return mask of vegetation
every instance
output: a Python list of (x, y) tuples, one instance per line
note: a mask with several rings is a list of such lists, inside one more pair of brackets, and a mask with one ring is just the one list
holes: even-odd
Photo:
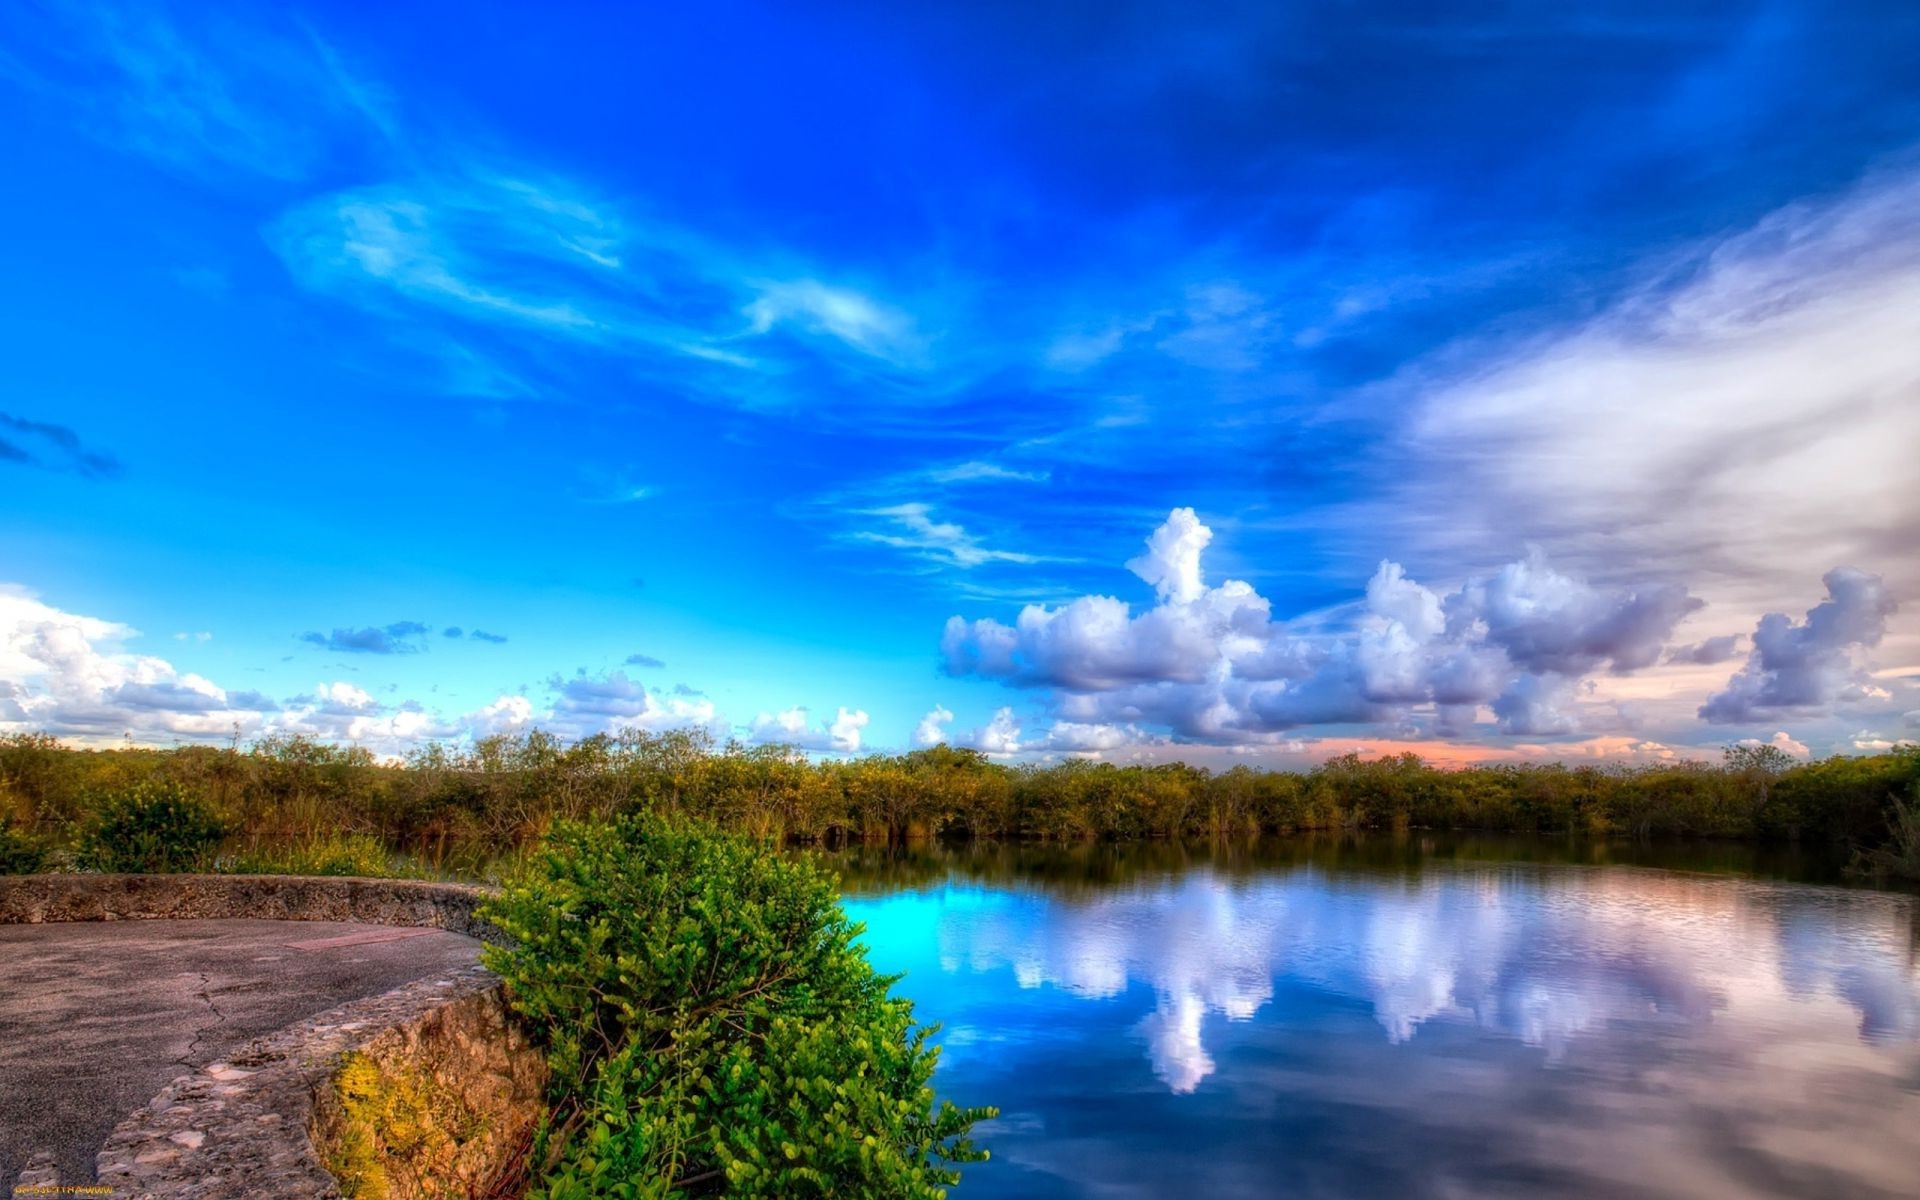
[(332, 1079), (340, 1113), (320, 1137), (322, 1157), (348, 1200), (383, 1200), (392, 1195), (452, 1200), (488, 1195), (488, 1162), (467, 1152), (470, 1145), (481, 1141), (489, 1130), (486, 1116), (428, 1068), (406, 1064), (383, 1064), (361, 1052), (346, 1054)]
[[(1074, 760), (1047, 766), (1005, 766), (952, 747), (814, 763), (785, 747), (716, 746), (695, 733), (599, 735), (569, 745), (539, 732), (487, 739), (471, 747), (429, 746), (399, 763), (379, 763), (366, 751), (281, 736), (242, 746), (81, 751), (36, 734), (0, 738), (0, 816), (13, 820), (5, 843), (44, 846), (63, 864), (149, 860), (135, 847), (125, 859), (103, 837), (139, 837), (125, 807), (143, 787), (204, 804), (221, 824), (218, 869), (394, 870), (382, 849), (425, 871), (484, 876), (504, 857), (527, 852), (557, 820), (605, 820), (636, 812), (678, 814), (762, 839), (904, 841), (936, 836), (1110, 841), (1369, 828), (1463, 829), (1629, 837), (1686, 836), (1831, 843), (1871, 866), (1907, 857), (1900, 807), (1920, 779), (1920, 749), (1795, 764), (1780, 753), (1735, 746), (1721, 764), (1489, 766), (1445, 771), (1407, 755), (1368, 760), (1348, 754), (1306, 772), (1257, 771), (1244, 766), (1216, 774), (1185, 765), (1125, 766)], [(153, 862), (179, 864), (195, 854), (176, 840)], [(187, 820), (180, 835), (212, 826)]]
[(647, 814), (604, 824), (558, 823), (532, 865), (482, 910), (514, 943), (487, 949), (487, 964), (506, 978), (512, 1006), (546, 1039), (555, 1087), (553, 1121), (535, 1152), (545, 1175), (534, 1195), (560, 1200), (723, 1194), (738, 1197), (939, 1197), (960, 1178), (952, 1166), (986, 1157), (966, 1137), (973, 1122), (994, 1113), (936, 1102), (930, 1083), (937, 1055), (908, 1001), (889, 995), (894, 978), (875, 974), (837, 900), (831, 877), (805, 860), (774, 856), (742, 836), (713, 833), (683, 818)]
[(47, 848), (37, 838), (22, 830), (16, 829), (10, 821), (0, 820), (0, 875), (29, 874), (43, 870), (50, 858)]
[(213, 867), (223, 874), (280, 874), (314, 876), (367, 877), (430, 876), (432, 872), (394, 852), (383, 840), (371, 833), (333, 834), (274, 846), (256, 847), (218, 858)]
[(1920, 783), (1911, 789), (1909, 801), (1893, 799), (1892, 810), (1888, 817), (1889, 838), (1886, 846), (1858, 850), (1854, 868), (1856, 873), (1875, 876), (1920, 880)]
[(175, 872), (192, 870), (201, 865), (226, 833), (224, 825), (208, 804), (176, 780), (145, 781), (99, 798), (78, 847), (78, 862), (87, 869), (111, 872)]

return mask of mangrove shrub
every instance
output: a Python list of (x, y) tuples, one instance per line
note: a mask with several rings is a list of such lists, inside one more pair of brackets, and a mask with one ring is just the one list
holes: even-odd
[(515, 944), (487, 950), (487, 964), (506, 979), (512, 1006), (546, 1042), (555, 1085), (553, 1120), (540, 1152), (544, 1174), (535, 1194), (557, 1200), (723, 1194), (741, 1197), (938, 1197), (959, 1179), (954, 1166), (986, 1157), (967, 1138), (972, 1123), (993, 1113), (934, 1101), (932, 1028), (914, 1022), (911, 1003), (890, 993), (896, 978), (876, 974), (855, 940), (860, 930), (840, 909), (832, 877), (806, 861), (783, 858), (755, 843), (678, 817), (637, 813), (610, 823), (559, 823), (531, 864), (482, 910)]
[(175, 782), (145, 782), (114, 793), (100, 801), (80, 846), (79, 861), (87, 869), (111, 872), (174, 872), (190, 870), (201, 864), (226, 833), (223, 823), (206, 803)]

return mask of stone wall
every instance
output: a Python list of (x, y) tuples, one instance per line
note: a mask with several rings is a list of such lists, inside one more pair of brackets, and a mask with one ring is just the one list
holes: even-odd
[[(547, 1071), (543, 1057), (510, 1020), (498, 977), (476, 966), (352, 1002), (253, 1041), (229, 1058), (178, 1077), (116, 1127), (95, 1161), (100, 1181), (121, 1198), (224, 1200), (269, 1196), (303, 1200), (380, 1196), (401, 1200), (517, 1195), (524, 1184), (524, 1154), (542, 1110)], [(0, 923), (106, 920), (232, 918), (347, 921), (443, 929), (491, 941), (500, 934), (473, 916), (484, 889), (413, 881), (275, 876), (43, 875), (0, 877)]]
[[(342, 1006), (249, 1044), (229, 1059), (181, 1076), (114, 1129), (97, 1159), (98, 1178), (117, 1195), (166, 1200), (232, 1200), (268, 1196), (300, 1200), (330, 1200), (344, 1193), (331, 1167), (373, 1160), (387, 1168), (379, 1181), (358, 1179), (360, 1196), (422, 1197), (516, 1194), (522, 1152), (543, 1109), (545, 1060), (508, 1021), (497, 978), (477, 967)], [(431, 1161), (376, 1135), (368, 1155), (349, 1152), (353, 1125), (339, 1088), (341, 1067), (360, 1056), (388, 1078), (424, 1075), (457, 1105), (466, 1123), (435, 1144)], [(409, 1168), (431, 1165), (424, 1179)]]
[(361, 922), (397, 926), (438, 928), (484, 940), (498, 941), (498, 930), (474, 917), (474, 908), (489, 893), (480, 887), (409, 880), (258, 875), (153, 875), (47, 874), (0, 877), (0, 924), (133, 919), (201, 919), (234, 918)]

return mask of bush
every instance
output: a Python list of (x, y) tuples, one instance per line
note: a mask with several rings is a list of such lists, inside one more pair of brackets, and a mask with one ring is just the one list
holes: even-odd
[(0, 822), (0, 875), (30, 874), (38, 872), (46, 866), (49, 855), (45, 846), (37, 839), (5, 822)]
[(1897, 797), (1890, 798), (1890, 810), (1887, 819), (1890, 834), (1886, 847), (1858, 850), (1850, 867), (1851, 873), (1873, 877), (1891, 877), (1920, 880), (1920, 783), (1916, 783), (1910, 793), (1910, 804)]
[(220, 872), (236, 874), (280, 874), (341, 877), (391, 877), (422, 873), (406, 869), (379, 838), (364, 833), (324, 837), (267, 849), (246, 851), (222, 860), (218, 865)]
[(158, 873), (187, 871), (196, 868), (226, 833), (222, 823), (205, 803), (176, 783), (147, 782), (113, 794), (97, 803), (95, 818), (83, 837), (79, 851), (80, 863), (85, 869), (121, 873)]
[(507, 979), (512, 1005), (547, 1042), (556, 1091), (539, 1195), (561, 1200), (608, 1196), (647, 1198), (719, 1193), (737, 1197), (938, 1197), (959, 1179), (952, 1165), (986, 1158), (966, 1137), (973, 1123), (994, 1112), (935, 1103), (930, 1081), (938, 1053), (906, 1000), (888, 994), (894, 978), (876, 974), (855, 942), (860, 929), (841, 912), (830, 876), (808, 862), (784, 859), (740, 837), (719, 834), (679, 819), (640, 814), (609, 825), (558, 824), (535, 862), (483, 910), (517, 945), (486, 950), (487, 964)]

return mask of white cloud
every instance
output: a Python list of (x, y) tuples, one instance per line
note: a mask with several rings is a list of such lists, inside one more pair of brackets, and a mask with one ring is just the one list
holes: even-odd
[(603, 732), (616, 733), (626, 730), (654, 733), (682, 729), (703, 731), (718, 739), (725, 737), (730, 727), (710, 699), (661, 693), (630, 679), (624, 671), (616, 670), (601, 676), (577, 675), (568, 678), (554, 677), (548, 681), (555, 698), (551, 707), (537, 717), (536, 724), (563, 737), (577, 738)]
[[(157, 657), (126, 652), (123, 643), (139, 635), (126, 625), (58, 610), (18, 586), (0, 584), (0, 731), (43, 731), (82, 742), (107, 743), (130, 737), (138, 743), (221, 740), (233, 735), (292, 734), (363, 746), (383, 756), (401, 755), (428, 740), (473, 738), (539, 726), (567, 739), (626, 730), (698, 729), (723, 739), (731, 727), (706, 697), (655, 693), (618, 673), (549, 680), (553, 703), (541, 710), (526, 696), (506, 695), (464, 716), (446, 719), (415, 700), (386, 704), (361, 685), (341, 680), (327, 681), (283, 704), (255, 691), (230, 691)], [(828, 736), (856, 747), (867, 715), (843, 711)]]
[(1022, 724), (1012, 708), (1004, 706), (995, 711), (987, 725), (977, 728), (962, 736), (952, 739), (955, 745), (977, 750), (990, 756), (1001, 757), (1017, 754), (1024, 748), (1021, 741)]
[(828, 334), (863, 354), (898, 364), (913, 363), (923, 356), (925, 347), (908, 316), (849, 289), (831, 286), (812, 279), (755, 283), (758, 295), (745, 309), (754, 334), (763, 334), (782, 324), (792, 324), (811, 332)]
[[(1659, 581), (1680, 576), (1718, 612), (1792, 611), (1811, 566), (1850, 563), (1882, 575), (1893, 595), (1920, 591), (1920, 488), (1914, 484), (1914, 448), (1920, 441), (1920, 223), (1920, 171), (1878, 174), (1837, 198), (1785, 207), (1744, 232), (1705, 244), (1667, 264), (1646, 286), (1590, 320), (1541, 339), (1463, 344), (1409, 370), (1385, 392), (1416, 399), (1399, 454), (1420, 466), (1398, 487), (1343, 511), (1356, 536), (1393, 538), (1441, 561), (1474, 561), (1501, 538), (1540, 544), (1555, 562), (1601, 580), (1634, 573)], [(1889, 630), (1901, 661), (1920, 660), (1920, 626), (1909, 622)]]
[(853, 540), (874, 543), (908, 551), (925, 558), (962, 568), (971, 568), (992, 562), (1029, 563), (1044, 561), (1040, 556), (988, 547), (959, 524), (933, 520), (930, 505), (920, 502), (909, 502), (859, 511), (859, 515), (879, 517), (888, 521), (892, 528), (880, 530), (862, 529), (844, 535)]
[(1785, 731), (1776, 731), (1771, 738), (1765, 741), (1755, 738), (1742, 739), (1736, 744), (1751, 747), (1769, 746), (1796, 757), (1807, 758), (1811, 755), (1810, 747), (1794, 738)]
[(954, 719), (954, 714), (943, 706), (937, 705), (924, 715), (917, 724), (912, 735), (912, 744), (916, 747), (925, 748), (944, 743), (947, 739), (946, 728)]
[(181, 672), (163, 658), (126, 652), (121, 644), (138, 633), (126, 625), (57, 610), (18, 586), (0, 585), (0, 729), (39, 730), (79, 739), (110, 740), (130, 736), (141, 742), (230, 735), (236, 723), (246, 733), (258, 728), (271, 701), (249, 695), (233, 695), (197, 674)]
[(1874, 731), (1862, 730), (1855, 733), (1849, 740), (1849, 744), (1853, 749), (1866, 753), (1881, 753), (1895, 749), (1898, 745), (1907, 744)]
[(338, 711), (349, 712), (360, 712), (374, 708), (376, 703), (370, 694), (357, 686), (344, 682), (318, 685), (313, 696), (318, 704)]
[(761, 712), (749, 726), (749, 740), (760, 743), (791, 745), (805, 750), (856, 753), (861, 748), (862, 732), (871, 720), (866, 712), (839, 707), (834, 717), (818, 726), (812, 725), (809, 708), (797, 706), (777, 713)]
[(983, 461), (967, 461), (946, 467), (930, 469), (923, 473), (923, 477), (931, 482), (943, 484), (999, 481), (1006, 482), (1046, 482), (1050, 477), (1050, 472), (1044, 470), (1022, 471)]
[(1556, 570), (1536, 553), (1443, 597), (1411, 580), (1397, 563), (1382, 562), (1369, 584), (1357, 624), (1344, 634), (1298, 633), (1272, 619), (1269, 602), (1242, 580), (1208, 586), (1201, 561), (1213, 534), (1191, 509), (1175, 509), (1147, 541), (1147, 550), (1127, 566), (1155, 589), (1156, 603), (1140, 612), (1111, 596), (1085, 596), (1056, 607), (1028, 604), (1010, 626), (993, 619), (949, 619), (940, 642), (946, 672), (1045, 690), (1058, 719), (1071, 727), (1103, 727), (1137, 741), (1141, 727), (1164, 727), (1185, 740), (1228, 744), (1254, 742), (1300, 725), (1405, 722), (1414, 708), (1431, 709), (1436, 733), (1455, 734), (1471, 724), (1480, 705), (1491, 705), (1506, 734), (1565, 735), (1584, 729), (1580, 681), (1597, 670), (1625, 675), (1656, 662), (1675, 625), (1699, 604), (1674, 583), (1602, 588)]
[(1148, 739), (1137, 727), (1116, 724), (1057, 721), (1050, 725), (1047, 734), (1038, 749), (1075, 756), (1098, 757), (1113, 751), (1137, 745)]
[(502, 695), (487, 705), (467, 715), (463, 723), (475, 739), (500, 734), (512, 734), (526, 729), (533, 724), (534, 711), (532, 701), (523, 695)]
[(1179, 508), (1172, 511), (1165, 522), (1148, 538), (1146, 553), (1128, 562), (1127, 568), (1152, 586), (1163, 602), (1190, 605), (1205, 592), (1199, 560), (1212, 537), (1211, 530), (1201, 524), (1193, 508)]
[(1897, 606), (1880, 576), (1849, 568), (1837, 568), (1823, 577), (1829, 598), (1807, 612), (1804, 622), (1793, 622), (1783, 613), (1769, 613), (1761, 619), (1752, 636), (1753, 647), (1746, 665), (1700, 708), (1700, 717), (1715, 723), (1743, 723), (1782, 713), (1816, 714), (1830, 710), (1836, 702), (1888, 697), (1852, 659), (1856, 649), (1878, 645)]
[[(456, 187), (371, 188), (324, 197), (286, 215), (275, 230), (276, 243), (296, 274), (311, 286), (331, 288), (369, 279), (418, 300), (452, 309), (576, 335), (607, 331), (605, 323), (580, 308), (569, 288), (528, 274), (528, 261), (568, 260), (566, 229), (583, 223), (598, 230), (598, 221), (576, 205), (560, 213), (496, 182)], [(526, 257), (515, 264), (515, 251)]]
[(337, 53), (309, 29), (268, 28), (263, 23), (199, 22), (189, 30), (170, 24), (159, 6), (22, 5), (7, 57), (0, 59), (0, 76), (90, 112), (84, 130), (175, 166), (209, 174), (237, 171), (283, 180), (301, 180), (348, 143), (391, 132), (382, 95), (347, 70)]

